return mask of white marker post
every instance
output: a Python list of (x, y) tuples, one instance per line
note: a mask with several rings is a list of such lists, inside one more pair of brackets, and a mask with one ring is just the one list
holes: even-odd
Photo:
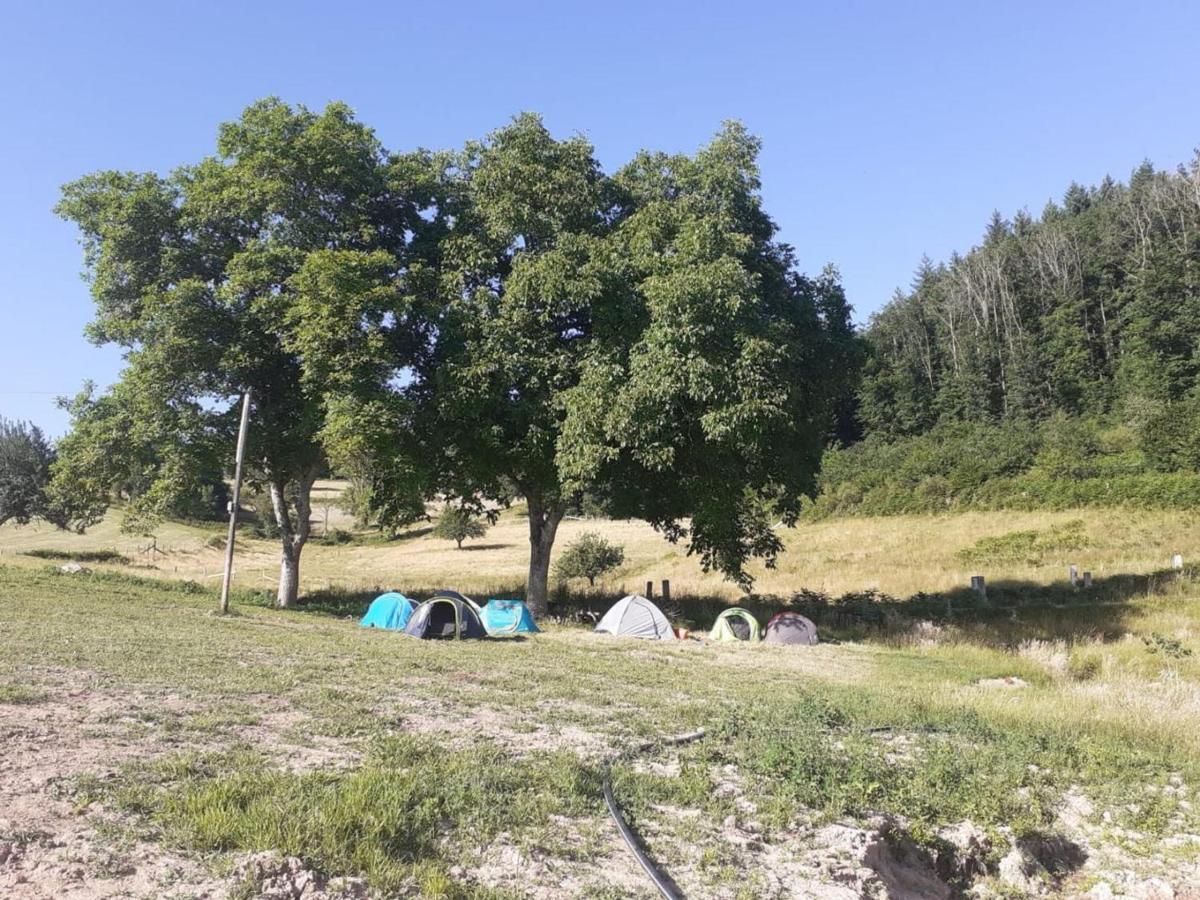
[(986, 590), (985, 577), (981, 575), (971, 576), (971, 588), (978, 596), (982, 602), (986, 602), (987, 598)]

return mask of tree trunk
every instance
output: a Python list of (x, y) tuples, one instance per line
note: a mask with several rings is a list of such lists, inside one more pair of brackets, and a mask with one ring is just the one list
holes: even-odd
[(287, 482), (272, 479), (270, 486), (270, 493), (276, 520), (280, 530), (281, 550), (281, 565), (276, 604), (281, 608), (288, 608), (294, 605), (298, 597), (300, 556), (309, 536), (311, 511), (311, 492), (317, 473), (315, 469), (301, 477), (295, 502), (295, 523), (288, 503), (286, 490)]
[(284, 542), (281, 555), (281, 565), (277, 595), (277, 605), (282, 608), (288, 608), (294, 605), (298, 597), (300, 553), (303, 547), (294, 547), (288, 542)]
[(526, 498), (528, 503), (531, 552), (526, 597), (526, 602), (535, 618), (545, 616), (548, 610), (548, 584), (551, 553), (557, 529), (565, 513), (565, 507), (560, 502), (548, 503), (539, 495), (529, 491)]

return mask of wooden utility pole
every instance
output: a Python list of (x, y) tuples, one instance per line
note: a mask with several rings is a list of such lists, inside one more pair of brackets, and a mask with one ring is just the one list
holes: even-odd
[(222, 615), (227, 614), (229, 606), (229, 592), (231, 580), (235, 537), (240, 503), (240, 494), (245, 447), (251, 398), (251, 393), (248, 389), (244, 395), (237, 444), (233, 491), (230, 507), (230, 519), (227, 538), (224, 569), (219, 609)]

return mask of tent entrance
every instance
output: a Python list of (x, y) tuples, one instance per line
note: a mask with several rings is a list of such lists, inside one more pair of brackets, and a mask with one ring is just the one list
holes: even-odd
[(437, 638), (453, 639), (457, 637), (459, 626), (458, 611), (455, 603), (447, 600), (432, 603), (429, 610), (426, 637)]

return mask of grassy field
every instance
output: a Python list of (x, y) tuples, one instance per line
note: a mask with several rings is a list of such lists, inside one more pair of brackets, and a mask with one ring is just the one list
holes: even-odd
[[(1098, 578), (1151, 573), (1167, 568), (1176, 552), (1189, 561), (1200, 560), (1200, 521), (1189, 513), (1091, 509), (1057, 513), (985, 512), (938, 516), (831, 519), (779, 530), (787, 549), (774, 569), (753, 566), (756, 593), (786, 595), (803, 588), (831, 594), (875, 590), (898, 597), (965, 588), (973, 574), (984, 574), (988, 580), (1043, 585), (1063, 580), (1070, 563)], [(470, 592), (520, 588), (528, 566), (528, 525), (522, 506), (506, 511), (482, 539), (465, 543), (462, 550), (431, 535), (429, 525), (416, 526), (394, 539), (375, 533), (351, 534), (351, 522), (336, 506), (340, 483), (319, 481), (314, 500), (314, 537), (302, 558), (302, 590), (312, 591), (333, 586), (354, 590), (452, 586)], [(120, 533), (120, 512), (115, 512), (82, 537), (45, 526), (0, 526), (0, 563), (40, 565), (45, 561), (24, 555), (33, 549), (70, 552), (115, 550), (124, 557), (123, 564), (106, 567), (211, 584), (220, 581), (224, 526), (191, 527), (170, 522), (162, 526), (154, 541)], [(647, 580), (669, 579), (682, 593), (737, 599), (740, 591), (716, 574), (702, 572), (698, 562), (639, 521), (568, 520), (562, 524), (556, 545), (559, 550), (584, 531), (596, 530), (625, 547), (626, 564), (600, 584), (605, 595), (643, 588)], [(240, 531), (237, 574), (240, 587), (271, 590), (278, 576), (278, 544), (253, 538), (248, 527)], [(351, 539), (347, 543), (321, 542), (326, 514), (329, 529)], [(1004, 543), (1004, 539), (1020, 533), (1040, 535), (1041, 541)], [(1002, 545), (987, 550), (998, 537)]]
[[(110, 524), (83, 538), (27, 529), (0, 531), (0, 860), (0, 894), (7, 896), (254, 896), (282, 878), (315, 879), (327, 896), (526, 897), (649, 897), (648, 884), (603, 814), (599, 780), (613, 761), (615, 790), (651, 852), (690, 897), (958, 896), (970, 889), (999, 896), (1147, 890), (1156, 878), (1185, 896), (1200, 874), (1200, 581), (1161, 573), (1172, 552), (1198, 553), (1187, 516), (1091, 512), (1048, 516), (981, 514), (942, 518), (822, 522), (788, 533), (789, 553), (759, 586), (780, 595), (802, 587), (839, 593), (874, 587), (900, 598), (882, 618), (822, 620), (824, 644), (807, 649), (625, 641), (563, 626), (526, 640), (444, 644), (361, 630), (349, 619), (367, 586), (449, 585), (472, 590), (519, 580), (524, 521), (512, 511), (471, 552), (417, 533), (393, 542), (372, 536), (306, 552), (308, 584), (337, 588), (288, 613), (266, 607), (243, 561), (233, 617), (214, 617), (215, 584), (203, 580), (206, 532), (171, 525), (158, 539), (168, 554), (146, 569)], [(734, 595), (639, 524), (570, 522), (564, 536), (591, 526), (625, 543), (629, 564), (604, 589), (665, 576), (697, 598)], [(1029, 605), (926, 618), (919, 594), (957, 589), (973, 571), (985, 572), (1001, 598)], [(119, 550), (132, 563), (89, 563), (92, 574), (60, 574), (52, 562), (18, 550)], [(632, 743), (699, 728), (707, 734), (695, 743), (618, 758)], [(1055, 585), (1068, 561), (1097, 573), (1090, 594)], [(265, 850), (297, 858), (292, 875)]]

